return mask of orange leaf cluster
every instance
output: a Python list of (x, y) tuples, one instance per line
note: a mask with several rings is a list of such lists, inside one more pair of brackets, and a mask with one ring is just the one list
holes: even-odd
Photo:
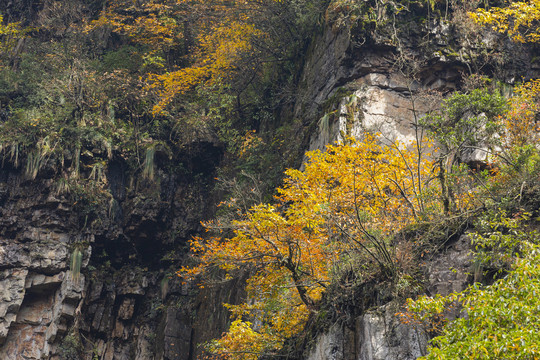
[(141, 44), (148, 45), (154, 49), (170, 47), (176, 42), (182, 39), (183, 34), (177, 22), (178, 10), (173, 7), (169, 2), (156, 0), (143, 3), (137, 3), (130, 1), (121, 1), (119, 0), (114, 2), (102, 12), (99, 18), (88, 25), (86, 29), (88, 31), (102, 27), (110, 27), (113, 32), (129, 37), (135, 42)]
[(482, 25), (487, 25), (491, 26), (493, 30), (503, 33), (507, 33), (514, 41), (524, 43), (529, 42), (534, 43), (540, 41), (540, 28), (537, 26), (540, 21), (540, 0), (529, 0), (525, 1), (520, 1), (512, 2), (505, 8), (494, 7), (488, 10), (482, 9), (478, 9), (470, 15), (474, 21)]
[(244, 54), (255, 51), (251, 44), (251, 39), (260, 35), (253, 25), (234, 22), (216, 28), (211, 32), (202, 36), (199, 40), (200, 46), (198, 59), (192, 66), (161, 74), (153, 74), (148, 77), (148, 89), (156, 89), (160, 100), (153, 110), (155, 114), (163, 112), (165, 108), (176, 96), (184, 93), (204, 82), (208, 85), (218, 84), (229, 76), (234, 69), (236, 63)]

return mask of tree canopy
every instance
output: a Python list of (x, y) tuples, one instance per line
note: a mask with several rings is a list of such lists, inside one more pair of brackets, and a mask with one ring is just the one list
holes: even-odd
[(506, 33), (515, 41), (525, 43), (525, 42), (536, 43), (540, 41), (540, 1), (536, 0), (510, 2), (507, 7), (496, 7), (489, 9), (479, 9), (475, 12), (471, 13), (471, 17), (479, 24), (491, 26), (493, 30), (500, 32)]
[[(418, 159), (418, 153), (406, 150), (404, 144), (394, 143), (385, 146), (378, 137), (366, 133), (362, 140), (347, 139), (346, 144), (329, 145), (325, 151), (308, 152), (305, 170), (287, 170), (284, 185), (279, 188), (275, 204), (259, 204), (250, 209), (242, 218), (233, 223), (234, 236), (220, 236), (207, 239), (197, 238), (192, 241), (191, 246), (197, 265), (183, 268), (179, 274), (186, 279), (203, 275), (202, 286), (211, 281), (213, 274), (225, 273), (225, 280), (241, 271), (248, 272), (247, 288), (248, 296), (246, 303), (228, 306), (235, 320), (227, 333), (209, 347), (211, 352), (226, 355), (231, 359), (257, 358), (257, 354), (271, 353), (278, 350), (286, 338), (300, 332), (310, 312), (316, 310), (322, 295), (331, 280), (331, 276), (347, 266), (348, 259), (359, 258), (372, 265), (364, 276), (378, 275), (390, 279), (397, 277), (400, 270), (392, 238), (394, 231), (425, 217), (430, 212), (437, 211), (438, 203), (428, 198), (434, 190), (430, 184), (432, 164), (428, 157), (431, 145), (428, 141), (422, 144), (424, 151)], [(209, 223), (209, 229), (219, 226)]]

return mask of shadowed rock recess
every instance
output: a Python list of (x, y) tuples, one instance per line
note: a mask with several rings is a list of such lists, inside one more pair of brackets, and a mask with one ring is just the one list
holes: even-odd
[[(225, 150), (212, 142), (199, 142), (181, 157), (188, 170), (156, 169), (158, 189), (152, 193), (133, 190), (121, 159), (112, 161), (107, 170), (107, 183), (114, 198), (105, 218), (88, 227), (76, 204), (58, 193), (56, 181), (40, 173), (33, 181), (7, 163), (0, 170), (0, 360), (77, 359), (84, 353), (84, 360), (193, 360), (202, 352), (198, 345), (218, 336), (228, 328), (229, 316), (222, 303), (239, 303), (244, 295), (240, 279), (221, 286), (199, 290), (183, 284), (174, 274), (185, 262), (189, 238), (203, 231), (200, 222), (214, 217), (220, 198), (214, 190), (216, 173)], [(432, 103), (419, 93), (429, 90), (444, 94), (461, 87), (464, 75), (475, 65), (458, 56), (444, 56), (450, 46), (458, 55), (466, 51), (455, 28), (439, 23), (427, 24), (431, 38), (425, 42), (426, 30), (412, 20), (403, 23), (400, 43), (393, 42), (389, 28), (375, 36), (358, 29), (326, 29), (312, 39), (296, 91), (294, 108), (283, 122), (301, 119), (304, 128), (298, 138), (289, 141), (309, 143), (307, 150), (320, 148), (346, 135), (358, 135), (365, 129), (376, 129), (388, 137), (406, 142), (414, 135), (414, 119), (429, 110)], [(345, 323), (338, 322), (314, 334), (300, 356), (310, 360), (410, 360), (425, 354), (428, 336), (419, 329), (400, 323), (395, 315), (401, 305), (386, 298), (370, 301), (369, 309)], [(438, 255), (424, 264), (428, 292), (444, 294), (461, 290), (471, 281), (470, 240), (464, 235), (448, 242)], [(509, 83), (519, 78), (537, 76), (540, 70), (531, 53), (516, 45), (509, 45), (497, 38), (498, 49), (506, 56), (502, 69), (486, 66), (489, 73)], [(82, 342), (74, 342), (74, 332)]]
[[(180, 180), (173, 175), (159, 173), (168, 190), (159, 196), (130, 195), (123, 191), (114, 190), (118, 205), (117, 216), (106, 218), (96, 227), (85, 228), (72, 202), (62, 195), (57, 195), (56, 184), (50, 179), (27, 180), (22, 172), (5, 166), (0, 177), (0, 333), (0, 359), (78, 359), (79, 353), (84, 353), (86, 359), (192, 359), (197, 351), (196, 345), (219, 335), (226, 327), (228, 316), (221, 305), (223, 301), (234, 302), (242, 294), (239, 286), (193, 293), (193, 289), (181, 285), (174, 273), (182, 263), (187, 239), (200, 230), (200, 221), (212, 215), (215, 204), (208, 185), (214, 178), (213, 167), (221, 153), (202, 145), (204, 155), (199, 165), (205, 172), (198, 172), (196, 184), (189, 175)], [(123, 178), (116, 167), (112, 166), (108, 174), (110, 188), (126, 189)], [(80, 251), (80, 270), (74, 269), (73, 256)], [(83, 339), (82, 344), (73, 342), (73, 330)], [(207, 159), (212, 152), (217, 159)]]

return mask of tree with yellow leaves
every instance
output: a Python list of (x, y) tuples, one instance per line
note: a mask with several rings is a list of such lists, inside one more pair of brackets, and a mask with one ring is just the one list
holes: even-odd
[[(418, 152), (408, 151), (404, 144), (383, 145), (376, 136), (366, 133), (361, 141), (348, 138), (347, 143), (328, 146), (327, 152), (315, 151), (307, 153), (308, 160), (304, 170), (287, 170), (284, 184), (278, 191), (275, 205), (261, 204), (250, 209), (242, 219), (234, 222), (234, 235), (229, 238), (216, 237), (205, 240), (197, 238), (190, 243), (197, 265), (183, 268), (179, 274), (187, 280), (201, 275), (203, 287), (210, 274), (223, 273), (226, 280), (241, 271), (250, 274), (247, 283), (248, 301), (239, 305), (227, 305), (235, 320), (226, 335), (209, 345), (209, 350), (230, 359), (256, 359), (258, 355), (271, 353), (281, 348), (286, 338), (299, 333), (310, 313), (315, 310), (334, 273), (339, 272), (350, 258), (361, 257), (365, 263), (372, 263), (371, 274), (376, 273), (382, 278), (391, 279), (398, 275), (399, 270), (393, 248), (392, 237), (396, 230), (425, 217), (429, 211), (441, 211), (435, 201), (429, 199), (432, 162), (427, 151), (418, 159)], [(431, 143), (424, 143), (423, 147), (429, 148)]]
[(136, 2), (119, 0), (110, 3), (101, 13), (98, 19), (94, 20), (87, 26), (87, 32), (96, 28), (107, 26), (115, 33), (129, 37), (135, 42), (148, 45), (155, 50), (159, 48), (164, 48), (172, 46), (182, 35), (179, 31), (175, 17), (178, 10), (174, 8), (173, 4), (162, 1)]
[(255, 52), (251, 42), (253, 38), (262, 35), (252, 25), (232, 22), (213, 29), (210, 33), (202, 35), (199, 41), (198, 60), (191, 66), (174, 71), (161, 74), (151, 74), (148, 78), (149, 83), (148, 88), (157, 90), (159, 101), (154, 108), (154, 114), (161, 113), (174, 97), (185, 93), (203, 82), (210, 86), (215, 85), (227, 80), (235, 70), (236, 63), (244, 56)]
[(18, 40), (23, 37), (27, 30), (21, 28), (19, 23), (4, 23), (4, 19), (1, 13), (0, 16), (0, 55), (4, 55), (5, 53), (13, 48)]
[[(240, 101), (240, 96), (256, 77), (261, 76), (265, 63), (287, 60), (285, 41), (281, 34), (285, 31), (290, 38), (289, 44), (294, 42), (300, 29), (295, 29), (297, 14), (305, 12), (300, 2), (269, 0), (226, 1), (222, 0), (152, 0), (144, 3), (121, 0), (110, 1), (99, 17), (88, 25), (87, 30), (91, 31), (100, 28), (108, 28), (113, 32), (128, 38), (133, 42), (147, 47), (145, 58), (153, 70), (146, 75), (147, 90), (156, 93), (158, 99), (153, 111), (154, 115), (166, 112), (167, 108), (176, 97), (192, 90), (200, 85), (213, 86), (217, 84), (231, 87)], [(307, 8), (317, 8), (316, 1)]]
[[(508, 34), (512, 40), (521, 43), (540, 43), (540, 0), (530, 0), (525, 2), (521, 1), (511, 2), (507, 7), (501, 8), (496, 7), (488, 10), (480, 9), (470, 14), (471, 18), (476, 22), (482, 25), (489, 26), (495, 31)], [(523, 146), (529, 143), (536, 143), (539, 135), (538, 115), (540, 111), (540, 79), (533, 79), (528, 82), (519, 85), (514, 88), (514, 95), (510, 100), (510, 110), (504, 117), (507, 132), (506, 139), (508, 148)]]
[(496, 31), (506, 33), (515, 41), (524, 43), (527, 42), (540, 42), (540, 0), (523, 1), (511, 2), (508, 6), (503, 8), (495, 7), (491, 9), (480, 9), (470, 14), (474, 21), (482, 25), (489, 25)]
[(519, 85), (514, 88), (514, 96), (509, 100), (510, 104), (510, 108), (503, 118), (505, 123), (506, 131), (505, 139), (507, 148), (524, 146), (530, 144), (536, 144), (540, 139), (540, 123), (539, 119), (540, 111), (540, 79), (536, 79)]

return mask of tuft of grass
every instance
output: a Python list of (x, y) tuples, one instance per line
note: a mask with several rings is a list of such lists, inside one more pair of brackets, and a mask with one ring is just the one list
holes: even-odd
[(155, 155), (156, 149), (154, 144), (152, 144), (146, 149), (146, 153), (145, 160), (143, 166), (143, 176), (149, 180), (153, 180), (154, 179), (155, 171)]
[(73, 250), (73, 251), (71, 255), (70, 268), (72, 279), (76, 282), (78, 282), (80, 278), (81, 269), (83, 257), (83, 254), (81, 250), (77, 247)]

